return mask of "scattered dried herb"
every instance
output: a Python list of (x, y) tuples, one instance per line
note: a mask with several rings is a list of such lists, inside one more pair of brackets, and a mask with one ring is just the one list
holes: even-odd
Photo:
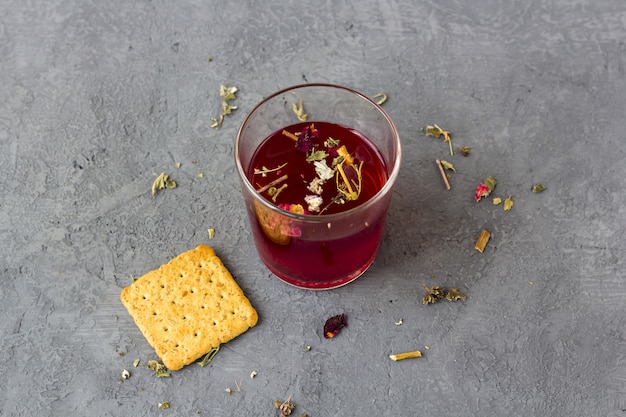
[(176, 182), (170, 179), (169, 179), (168, 175), (163, 172), (162, 174), (161, 174), (154, 180), (151, 191), (153, 196), (156, 194), (157, 190), (160, 190), (166, 188), (176, 188), (177, 186)]
[(494, 205), (498, 205), (502, 203), (502, 199), (498, 197), (494, 197), (492, 201), (492, 202)]
[(126, 379), (130, 378), (130, 372), (125, 369), (124, 369), (121, 374), (122, 379), (126, 380)]
[(282, 402), (278, 400), (274, 401), (274, 407), (279, 410), (280, 410), (281, 414), (279, 415), (284, 416), (289, 416), (295, 408), (295, 405), (291, 399), (291, 397), (288, 398), (288, 399), (283, 402)]
[(385, 93), (381, 92), (382, 93), (378, 93), (373, 96), (374, 99), (379, 99), (375, 102), (380, 106), (387, 101), (387, 96)]
[(503, 207), (504, 211), (508, 211), (512, 209), (514, 206), (514, 202), (511, 195), (509, 197), (505, 199)]
[(304, 348), (305, 352), (307, 352), (311, 350), (311, 346), (310, 345), (306, 345)]
[(296, 104), (297, 103), (292, 103), (292, 108), (298, 119), (298, 120), (302, 121), (306, 121), (307, 119), (307, 114), (304, 113), (303, 100), (298, 100), (300, 101)]
[(426, 126), (423, 130), (427, 136), (432, 136), (436, 138), (443, 136), (444, 142), (448, 142), (449, 145), (450, 155), (454, 155), (451, 139), (451, 132), (443, 129), (436, 124), (432, 126)]
[(208, 231), (208, 235), (209, 239), (213, 239), (215, 236), (216, 232), (214, 228), (210, 228), (206, 231)]
[(159, 403), (158, 404), (158, 408), (163, 409), (169, 409), (170, 407), (170, 403), (166, 401), (167, 402)]
[(342, 328), (347, 327), (347, 318), (344, 313), (331, 317), (325, 322), (324, 329), (324, 336), (326, 339), (335, 337), (339, 333)]
[(211, 127), (216, 128), (220, 128), (226, 115), (232, 114), (232, 110), (236, 110), (238, 106), (233, 106), (228, 102), (236, 99), (236, 93), (238, 90), (238, 88), (234, 86), (230, 87), (224, 84), (220, 85), (219, 93), (222, 98), (222, 111), (219, 118), (212, 119)]
[(426, 293), (423, 299), (423, 304), (425, 305), (437, 302), (445, 297), (445, 288), (438, 286), (433, 286), (429, 288), (425, 287)]
[(140, 361), (140, 359), (136, 359), (133, 363), (133, 367), (137, 367), (139, 365)]
[(198, 362), (199, 366), (203, 367), (209, 364), (219, 351), (220, 347), (219, 346), (214, 348), (213, 348), (204, 356), (202, 360)]
[(174, 165), (176, 165), (176, 168), (181, 168), (182, 164), (179, 162), (178, 162)]
[(445, 173), (442, 163), (438, 158), (436, 161), (436, 164), (439, 170), (445, 186), (447, 190), (450, 190), (451, 187), (447, 176)]
[(169, 377), (171, 376), (163, 364), (160, 363), (155, 360), (149, 360), (147, 366), (150, 370), (156, 371), (155, 372), (156, 377), (160, 378), (165, 377)]
[(466, 296), (460, 292), (457, 288), (452, 288), (448, 290), (446, 288), (438, 286), (433, 286), (429, 288), (425, 287), (426, 291), (426, 295), (423, 299), (423, 304), (425, 305), (435, 303), (445, 298), (446, 300), (451, 301), (465, 300)]
[(411, 352), (407, 352), (398, 354), (393, 354), (389, 355), (390, 359), (394, 361), (397, 361), (412, 358), (418, 358), (422, 356), (422, 353), (419, 351), (409, 351)]
[(399, 326), (403, 324), (403, 319), (401, 318), (400, 320), (394, 323), (396, 326)]
[(258, 373), (257, 371), (252, 371), (250, 375), (250, 378), (253, 379), (255, 378)]
[(490, 238), (490, 232), (489, 232), (485, 229), (483, 229), (475, 245), (475, 249), (479, 251), (482, 254)]
[(545, 190), (546, 187), (542, 184), (541, 183), (537, 183), (532, 186), (531, 191), (534, 193), (539, 193)]
[(494, 189), (498, 182), (492, 176), (488, 176), (484, 182), (479, 184), (476, 189), (475, 194), (475, 199), (477, 203), (481, 198), (489, 196)]
[(464, 157), (468, 157), (470, 155), (471, 149), (470, 147), (466, 146), (462, 146), (460, 149), (461, 153)]
[(455, 167), (450, 163), (444, 160), (440, 160), (441, 164), (443, 167), (444, 168), (450, 170), (454, 172), (456, 172)]
[(449, 301), (456, 301), (461, 300), (465, 301), (467, 297), (456, 288), (453, 288), (449, 289), (446, 295), (446, 299)]

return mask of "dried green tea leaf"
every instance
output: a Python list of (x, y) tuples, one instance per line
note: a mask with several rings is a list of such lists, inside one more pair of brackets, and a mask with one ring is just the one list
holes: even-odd
[(219, 351), (219, 346), (211, 349), (198, 364), (202, 367), (203, 367), (209, 364)]
[(214, 128), (218, 128), (220, 124), (218, 120), (219, 119), (213, 118), (212, 117), (210, 127)]
[(450, 163), (444, 160), (440, 160), (441, 165), (445, 168), (454, 172), (456, 172), (455, 167)]
[(331, 164), (332, 169), (333, 168), (344, 161), (344, 156), (340, 155), (333, 159), (333, 160)]
[(436, 138), (438, 138), (443, 134), (443, 130), (439, 126), (435, 124), (434, 126), (429, 125), (424, 128), (425, 134), (428, 136), (432, 136)]
[(156, 372), (156, 377), (160, 378), (165, 377), (169, 377), (172, 375), (165, 369), (157, 369)]
[(426, 126), (423, 130), (427, 136), (432, 136), (438, 138), (443, 135), (444, 141), (449, 143), (450, 155), (454, 155), (453, 148), (451, 140), (451, 135), (452, 133), (441, 128), (436, 124), (432, 126)]
[(503, 207), (504, 211), (508, 211), (512, 209), (514, 206), (514, 202), (511, 196), (510, 196), (506, 199), (505, 199)]
[(331, 137), (330, 137), (324, 142), (324, 146), (325, 146), (328, 148), (333, 148), (339, 146), (340, 141), (335, 139)]
[(545, 190), (546, 187), (542, 184), (540, 183), (536, 183), (538, 184), (533, 185), (532, 189), (531, 189), (533, 193), (539, 193)]
[(137, 367), (139, 365), (140, 361), (140, 359), (136, 359), (133, 363), (133, 367)]
[(502, 199), (498, 197), (494, 197), (492, 201), (494, 205), (498, 205), (502, 203)]
[(373, 98), (376, 99), (380, 99), (376, 101), (376, 102), (379, 106), (386, 102), (387, 98), (387, 96), (385, 93), (381, 92), (374, 95)]
[(485, 187), (486, 185), (490, 192), (492, 192), (497, 184), (497, 182), (494, 177), (490, 176), (486, 178), (484, 182), (485, 185)]
[(308, 116), (304, 112), (303, 102), (304, 101), (300, 100), (299, 101), (296, 105), (296, 103), (292, 103), (292, 108), (298, 119), (298, 120), (302, 121), (306, 121)]
[(469, 156), (470, 154), (471, 148), (467, 146), (464, 146), (460, 148), (461, 154), (465, 157)]
[(456, 288), (451, 288), (446, 295), (446, 300), (451, 301), (466, 300), (467, 297)]
[(306, 162), (320, 161), (330, 155), (329, 154), (323, 150), (314, 150), (316, 151), (312, 151), (306, 158)]
[(162, 409), (166, 409), (170, 408), (170, 403), (168, 402), (164, 402), (162, 403), (158, 403), (158, 408)]

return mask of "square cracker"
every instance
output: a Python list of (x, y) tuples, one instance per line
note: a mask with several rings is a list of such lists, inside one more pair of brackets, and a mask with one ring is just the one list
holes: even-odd
[(200, 244), (197, 248), (183, 253), (157, 269), (149, 272), (121, 291), (120, 299), (149, 343), (169, 370), (179, 370), (185, 365), (192, 363), (213, 348), (227, 342), (246, 331), (257, 323), (258, 315), (243, 292), (211, 247)]

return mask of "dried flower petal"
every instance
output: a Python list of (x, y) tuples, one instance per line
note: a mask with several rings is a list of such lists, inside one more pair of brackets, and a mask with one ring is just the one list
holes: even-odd
[(475, 191), (475, 198), (476, 202), (480, 201), (482, 197), (487, 197), (491, 192), (488, 187), (484, 184), (480, 183), (477, 187)]
[(324, 329), (324, 338), (333, 338), (339, 333), (342, 328), (347, 327), (347, 319), (346, 315), (342, 313), (342, 314), (337, 315), (330, 318), (325, 322)]
[(304, 152), (308, 152), (312, 149), (313, 145), (313, 140), (319, 136), (319, 132), (315, 129), (314, 124), (310, 124), (305, 127), (297, 138), (295, 146), (298, 151)]

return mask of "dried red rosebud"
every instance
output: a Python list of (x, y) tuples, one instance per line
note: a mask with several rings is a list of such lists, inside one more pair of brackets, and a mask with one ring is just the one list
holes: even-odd
[(308, 152), (312, 149), (313, 145), (313, 140), (319, 136), (319, 133), (317, 129), (315, 129), (314, 124), (310, 124), (303, 129), (296, 142), (295, 146), (298, 151), (304, 152)]
[(347, 319), (346, 315), (342, 313), (342, 314), (329, 318), (326, 322), (324, 326), (324, 338), (332, 338), (338, 334), (343, 327), (347, 327)]
[(483, 197), (488, 197), (491, 192), (491, 191), (485, 184), (481, 183), (477, 186), (475, 193), (475, 199), (477, 203)]

